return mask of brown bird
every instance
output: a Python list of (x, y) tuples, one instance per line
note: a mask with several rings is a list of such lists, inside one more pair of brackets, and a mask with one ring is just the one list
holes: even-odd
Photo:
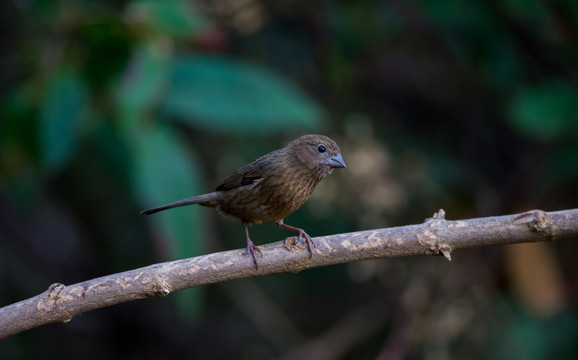
[(247, 246), (246, 254), (251, 254), (256, 268), (258, 268), (256, 253), (262, 254), (249, 237), (248, 227), (250, 223), (259, 224), (263, 222), (272, 222), (279, 227), (298, 232), (297, 243), (306, 242), (310, 258), (312, 254), (312, 249), (315, 245), (308, 234), (304, 230), (283, 223), (283, 219), (301, 207), (311, 195), (316, 185), (336, 168), (346, 168), (338, 146), (332, 139), (322, 135), (304, 135), (289, 143), (285, 147), (262, 156), (245, 166), (237, 170), (212, 192), (185, 199), (161, 206), (142, 211), (141, 214), (150, 214), (171, 208), (194, 204), (216, 208), (220, 213), (241, 219), (245, 231)]

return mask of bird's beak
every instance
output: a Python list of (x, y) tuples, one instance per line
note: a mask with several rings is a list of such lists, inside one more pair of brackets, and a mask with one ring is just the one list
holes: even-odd
[(328, 163), (332, 168), (346, 168), (346, 165), (341, 155), (336, 155), (329, 158)]

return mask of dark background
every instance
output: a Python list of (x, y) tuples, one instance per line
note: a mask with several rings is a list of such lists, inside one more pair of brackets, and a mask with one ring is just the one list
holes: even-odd
[[(201, 206), (177, 209), (150, 217), (138, 216), (142, 209), (208, 191), (238, 167), (304, 133), (323, 133), (337, 140), (348, 166), (321, 183), (308, 203), (285, 222), (305, 229), (311, 236), (419, 223), (442, 207), (450, 219), (503, 215), (538, 208), (549, 211), (576, 208), (578, 196), (578, 1), (452, 1), (448, 0), (336, 1), (40, 1), (3, 1), (0, 16), (0, 307), (39, 294), (55, 281), (68, 284), (160, 262), (245, 246), (241, 223)], [(578, 357), (578, 267), (574, 240), (553, 243), (481, 248), (453, 253), (452, 261), (426, 256), (361, 262), (212, 285), (178, 292), (165, 298), (138, 301), (89, 312), (67, 323), (40, 327), (0, 341), (2, 359), (314, 358), (461, 359), (574, 359)], [(266, 224), (250, 228), (255, 244), (281, 240), (291, 233)]]

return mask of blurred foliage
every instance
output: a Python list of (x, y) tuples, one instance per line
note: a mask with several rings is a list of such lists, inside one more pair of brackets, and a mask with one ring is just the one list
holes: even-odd
[(258, 133), (280, 131), (290, 126), (306, 129), (318, 127), (323, 115), (319, 107), (313, 102), (285, 84), (284, 80), (260, 67), (216, 57), (197, 56), (195, 57), (184, 57), (176, 60), (172, 72), (170, 88), (162, 102), (162, 106), (167, 113), (179, 117), (195, 126), (220, 132), (232, 128), (237, 132)]
[(535, 88), (528, 87), (514, 98), (511, 104), (511, 111), (510, 118), (513, 126), (517, 127), (519, 132), (538, 138), (542, 138), (546, 140), (550, 138), (562, 138), (569, 136), (570, 140), (574, 139), (578, 130), (578, 125), (576, 121), (576, 114), (578, 114), (578, 90), (568, 84), (552, 85), (545, 84)]
[[(138, 216), (139, 210), (211, 190), (234, 169), (306, 132), (322, 132), (337, 139), (349, 168), (323, 181), (307, 204), (286, 221), (317, 235), (420, 222), (442, 206), (450, 219), (495, 215), (537, 208), (553, 210), (576, 207), (578, 196), (578, 2), (559, 0), (455, 1), (443, 0), (330, 2), (173, 0), (53, 1), (5, 1), (0, 12), (0, 63), (0, 307), (37, 294), (54, 282), (70, 283), (158, 262), (244, 246), (241, 224), (202, 207), (181, 208), (147, 218)], [(38, 328), (1, 342), (2, 358), (157, 358), (161, 357), (264, 358), (472, 358), (569, 359), (578, 357), (577, 281), (576, 246), (569, 241), (537, 248), (480, 249), (454, 254), (452, 263), (424, 257), (365, 262), (217, 285), (177, 293), (168, 298), (126, 304), (85, 314), (69, 323)], [(282, 238), (286, 232), (264, 224), (250, 229), (257, 244)]]

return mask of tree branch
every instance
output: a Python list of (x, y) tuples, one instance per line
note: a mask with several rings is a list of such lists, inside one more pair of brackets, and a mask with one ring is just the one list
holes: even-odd
[(454, 221), (445, 221), (445, 212), (441, 210), (423, 224), (339, 234), (314, 238), (317, 247), (313, 249), (313, 257), (309, 259), (307, 250), (294, 245), (295, 238), (260, 246), (263, 257), (259, 259), (259, 267), (256, 271), (251, 257), (242, 255), (242, 250), (232, 250), (185, 259), (151, 265), (146, 267), (106, 276), (67, 286), (57, 283), (51, 285), (43, 294), (0, 308), (0, 339), (46, 324), (70, 321), (73, 316), (95, 309), (143, 298), (165, 296), (174, 291), (186, 288), (236, 279), (268, 274), (295, 272), (310, 268), (369, 259), (417, 255), (421, 254), (444, 255), (449, 261), (453, 250), (493, 245), (501, 245), (525, 242), (548, 241), (567, 238), (578, 238), (578, 209), (545, 213), (538, 209), (521, 214)]

